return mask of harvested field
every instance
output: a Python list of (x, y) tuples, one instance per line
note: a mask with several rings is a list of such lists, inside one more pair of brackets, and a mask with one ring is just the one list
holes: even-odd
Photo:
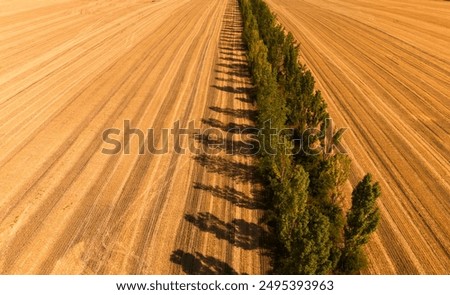
[(368, 274), (450, 274), (450, 266), (450, 89), (450, 3), (445, 1), (416, 1), (386, 0), (377, 1), (335, 0), (330, 1), (294, 0), (266, 0), (269, 5), (277, 15), (280, 22), (293, 34), (300, 44), (302, 60), (313, 73), (329, 105), (329, 111), (339, 127), (350, 127), (343, 139), (353, 160), (351, 181), (353, 185), (368, 171), (381, 183), (383, 194), (379, 203), (382, 215), (380, 226), (367, 247), (369, 259)]
[[(236, 151), (246, 138), (232, 134), (230, 126), (251, 126), (254, 109), (248, 95), (250, 84), (241, 36), (241, 19), (236, 1), (185, 0), (125, 1), (19, 1), (0, 2), (0, 272), (11, 274), (183, 274), (266, 273), (269, 267), (262, 239), (267, 231), (258, 222), (262, 212), (252, 168), (253, 156)], [(158, 148), (164, 144), (163, 128), (171, 128), (177, 120), (182, 128), (187, 128), (190, 122), (202, 130), (212, 127), (222, 131), (229, 141), (215, 148), (216, 154), (189, 150), (184, 153), (174, 152), (175, 145), (203, 148), (215, 139), (198, 135), (198, 130), (175, 138), (172, 133), (168, 140), (169, 152), (162, 154), (138, 153), (152, 139)], [(102, 141), (103, 130), (116, 128), (123, 133), (113, 137), (119, 140), (123, 134), (126, 119), (132, 128), (154, 129), (154, 136), (139, 145), (138, 135), (132, 135), (131, 145), (123, 146), (120, 154), (108, 155), (101, 151), (112, 146)], [(128, 146), (130, 154), (122, 153)], [(177, 136), (182, 131), (172, 130)]]
[[(0, 274), (261, 274), (270, 270), (266, 241), (267, 229), (258, 222), (263, 213), (253, 157), (246, 144), (253, 134), (237, 135), (233, 129), (254, 126), (255, 107), (248, 96), (251, 87), (241, 35), (241, 19), (236, 0), (139, 0), (121, 1), (51, 0), (47, 1), (5, 0), (0, 2)], [(402, 0), (359, 1), (353, 0), (266, 0), (281, 22), (301, 44), (302, 61), (311, 69), (328, 104), (330, 112), (338, 127), (349, 127), (343, 138), (353, 162), (349, 189), (368, 171), (381, 183), (383, 194), (379, 201), (382, 217), (379, 228), (366, 248), (369, 260), (368, 274), (449, 274), (450, 268), (450, 30), (450, 1)], [(103, 152), (113, 146), (103, 140), (103, 132), (112, 128), (119, 132), (109, 137), (120, 141), (121, 151), (113, 155)], [(128, 121), (130, 128), (143, 130), (144, 135), (132, 134), (129, 145), (124, 143), (123, 133)], [(167, 143), (168, 151), (160, 154), (146, 150), (153, 142), (158, 150)], [(172, 127), (177, 123), (182, 128), (195, 127), (187, 132)], [(185, 147), (185, 152), (175, 151), (177, 146)], [(216, 144), (221, 136), (226, 139), (223, 144)], [(153, 136), (146, 136), (148, 128), (154, 131)]]

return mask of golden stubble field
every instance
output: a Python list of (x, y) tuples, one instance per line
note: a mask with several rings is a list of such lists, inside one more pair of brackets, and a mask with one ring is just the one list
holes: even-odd
[[(251, 126), (254, 109), (248, 94), (251, 84), (246, 68), (245, 53), (241, 39), (241, 21), (236, 0), (60, 1), (5, 0), (0, 3), (0, 273), (203, 274), (226, 273), (265, 273), (270, 267), (264, 243), (267, 229), (258, 222), (262, 214), (257, 184), (252, 176), (254, 156), (236, 152), (245, 135), (230, 134), (230, 126)], [(449, 186), (450, 74), (450, 4), (444, 1), (308, 1), (281, 0), (268, 2), (283, 23), (301, 43), (302, 58), (315, 75), (337, 125), (351, 128), (345, 135), (345, 143), (353, 159), (351, 185), (368, 170), (382, 183), (383, 195), (379, 203), (383, 221), (368, 247), (370, 273), (448, 273), (450, 268)], [(131, 141), (130, 154), (104, 155), (102, 133), (108, 127), (123, 130), (125, 119), (135, 128), (155, 130), (155, 143), (162, 146), (161, 131), (178, 121), (186, 128), (191, 121), (202, 130), (212, 127), (221, 131), (231, 139), (225, 146), (216, 148), (215, 153), (195, 152), (176, 153), (173, 149), (162, 155), (147, 153), (139, 156), (137, 136)], [(169, 136), (169, 146), (194, 144), (202, 148), (206, 140), (192, 133), (181, 137), (177, 143)]]

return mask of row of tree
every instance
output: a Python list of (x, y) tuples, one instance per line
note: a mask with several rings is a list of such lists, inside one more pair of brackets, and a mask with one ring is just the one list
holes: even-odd
[(339, 140), (345, 130), (333, 130), (326, 104), (320, 92), (315, 90), (312, 73), (298, 62), (299, 49), (291, 33), (286, 34), (284, 28), (277, 23), (274, 15), (262, 0), (239, 0), (244, 23), (243, 37), (247, 46), (249, 67), (255, 87), (255, 98), (258, 109), (259, 140), (261, 145), (260, 160), (260, 170), (265, 180), (269, 207), (268, 219), (273, 228), (277, 243), (274, 260), (274, 272), (282, 274), (309, 274), (358, 273), (364, 265), (365, 259), (361, 248), (368, 240), (369, 235), (376, 229), (380, 217), (375, 203), (380, 194), (379, 183), (373, 183), (369, 174), (356, 186), (352, 194), (352, 206), (344, 218), (342, 203), (343, 196), (342, 187), (348, 178), (350, 169), (350, 158), (339, 149)]

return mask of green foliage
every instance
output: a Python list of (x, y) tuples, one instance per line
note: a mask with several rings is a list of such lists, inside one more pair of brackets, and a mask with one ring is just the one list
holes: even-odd
[(381, 193), (379, 185), (377, 182), (372, 184), (371, 174), (367, 174), (355, 188), (352, 194), (352, 205), (351, 209), (347, 215), (347, 224), (345, 230), (346, 247), (357, 247), (367, 243), (369, 235), (375, 230), (379, 220), (379, 210), (375, 203)]
[[(292, 243), (292, 238), (295, 231), (295, 227), (300, 221), (299, 219), (303, 216), (307, 201), (309, 180), (308, 175), (301, 166), (294, 166), (289, 156), (284, 153), (275, 154), (275, 160), (272, 165), (273, 176), (270, 180), (271, 189), (274, 193), (274, 209), (278, 218), (278, 230), (280, 241), (287, 251), (291, 251), (293, 246)], [(284, 145), (289, 146), (289, 142), (284, 140)]]
[(284, 274), (302, 274), (306, 275), (313, 274), (326, 274), (330, 272), (332, 263), (329, 259), (332, 246), (329, 233), (330, 224), (327, 218), (322, 214), (313, 206), (309, 206), (305, 212), (295, 225), (294, 227), (292, 241), (293, 246), (287, 252), (285, 256), (280, 259), (280, 265), (277, 272)]
[(359, 274), (360, 270), (366, 267), (367, 263), (367, 259), (364, 253), (361, 248), (358, 248), (351, 251), (347, 250), (344, 250), (340, 259), (338, 272), (342, 274), (347, 274), (352, 275)]
[(349, 176), (351, 160), (347, 155), (341, 154), (335, 154), (335, 155), (323, 161), (317, 180), (316, 187), (316, 194), (327, 202), (331, 202), (336, 203), (342, 199), (342, 188)]
[(362, 252), (361, 247), (368, 242), (371, 233), (375, 231), (379, 221), (379, 210), (376, 205), (376, 201), (381, 193), (379, 185), (377, 182), (372, 184), (371, 174), (367, 174), (358, 184), (355, 188), (352, 194), (352, 206), (347, 215), (347, 221), (344, 234), (345, 240), (345, 245), (340, 265), (341, 270), (345, 273), (354, 273), (358, 271), (358, 266), (363, 265), (364, 258)]

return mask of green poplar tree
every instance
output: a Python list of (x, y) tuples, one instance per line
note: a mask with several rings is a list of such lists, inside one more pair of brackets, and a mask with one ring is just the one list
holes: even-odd
[(345, 244), (339, 265), (340, 269), (343, 273), (353, 274), (359, 272), (365, 263), (365, 258), (361, 247), (368, 242), (371, 233), (373, 233), (376, 229), (380, 218), (379, 214), (379, 210), (376, 205), (376, 201), (381, 193), (380, 187), (377, 182), (372, 184), (372, 178), (370, 174), (367, 174), (358, 184), (353, 191), (352, 196), (352, 206), (347, 215), (347, 221), (344, 232)]

